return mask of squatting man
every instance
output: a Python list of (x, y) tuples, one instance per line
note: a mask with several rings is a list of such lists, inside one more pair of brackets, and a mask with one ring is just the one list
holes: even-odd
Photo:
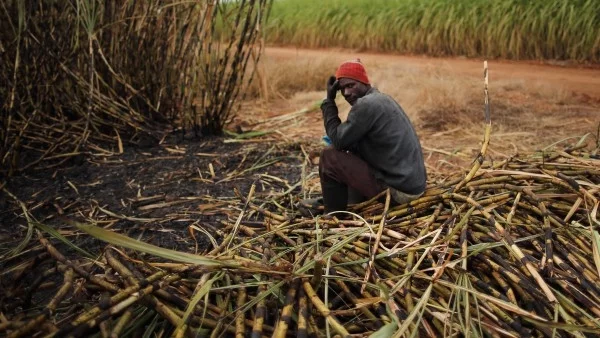
[[(426, 187), (426, 171), (420, 143), (412, 124), (400, 105), (391, 97), (371, 86), (366, 70), (360, 60), (356, 59), (341, 64), (334, 75), (327, 80), (327, 97), (323, 100), (321, 107), (326, 133), (332, 144), (322, 151), (319, 162), (319, 173), (322, 192), (322, 198), (302, 200), (300, 204), (304, 212), (309, 211), (313, 213), (321, 208), (327, 213), (346, 210), (348, 204), (358, 203), (373, 198), (389, 187), (393, 204), (403, 204), (415, 199), (422, 195)], [(338, 90), (352, 107), (345, 122), (341, 121), (335, 100)]]

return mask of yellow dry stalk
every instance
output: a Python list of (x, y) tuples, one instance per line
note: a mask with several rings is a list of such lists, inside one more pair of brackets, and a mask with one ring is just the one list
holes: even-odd
[(343, 337), (348, 337), (351, 335), (349, 333), (339, 321), (331, 314), (329, 309), (323, 302), (316, 293), (308, 280), (304, 280), (302, 285), (306, 294), (312, 303), (319, 312), (326, 320), (333, 329)]
[(372, 248), (370, 257), (366, 271), (360, 293), (364, 293), (366, 287), (366, 283), (369, 279), (373, 270), (374, 273), (375, 266), (374, 263), (377, 252), (382, 236), (387, 214), (389, 210), (391, 197), (389, 187), (386, 191), (386, 196), (384, 210), (381, 216), (381, 219), (373, 248)]
[(480, 152), (474, 162), (469, 172), (464, 179), (460, 182), (454, 187), (453, 191), (457, 192), (467, 183), (472, 179), (480, 168), (483, 163), (486, 154), (490, 139), (491, 131), (491, 122), (490, 109), (488, 87), (489, 78), (488, 73), (488, 66), (487, 61), (484, 61), (484, 86), (485, 122), (486, 124), (484, 134), (483, 143)]

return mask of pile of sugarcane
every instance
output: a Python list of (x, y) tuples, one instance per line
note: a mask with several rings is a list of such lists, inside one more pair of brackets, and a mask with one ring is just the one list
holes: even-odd
[[(292, 210), (279, 211), (250, 193), (239, 197), (240, 215), (224, 222), (219, 234), (223, 240), (202, 256), (162, 249), (92, 225), (72, 223), (81, 230), (114, 244), (92, 259), (67, 259), (41, 232), (37, 236), (46, 250), (38, 256), (42, 262), (50, 257), (57, 263), (38, 277), (34, 285), (62, 276), (62, 286), (45, 305), (0, 322), (0, 329), (12, 338), (44, 333), (59, 336), (87, 336), (96, 331), (105, 337), (135, 336), (141, 332), (157, 332), (159, 336), (292, 336), (359, 335), (440, 337), (456, 335), (493, 336), (588, 336), (600, 334), (600, 240), (597, 213), (600, 196), (600, 158), (578, 146), (562, 151), (511, 158), (495, 164), (484, 163), (468, 182), (460, 175), (430, 187), (422, 197), (409, 204), (391, 207), (389, 193), (353, 207), (351, 220), (338, 214), (329, 217), (303, 218)], [(141, 258), (123, 247), (165, 258), (161, 260)], [(256, 214), (262, 215), (263, 222), (256, 222)]]

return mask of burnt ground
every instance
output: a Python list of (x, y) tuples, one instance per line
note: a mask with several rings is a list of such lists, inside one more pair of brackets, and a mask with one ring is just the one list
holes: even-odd
[[(246, 197), (252, 184), (256, 184), (255, 199), (276, 199), (288, 209), (302, 188), (297, 184), (301, 179), (305, 157), (300, 144), (276, 142), (272, 143), (267, 140), (240, 140), (224, 138), (213, 138), (196, 141), (165, 142), (155, 147), (141, 148), (126, 147), (122, 153), (96, 153), (84, 160), (61, 168), (34, 171), (12, 178), (7, 182), (6, 189), (22, 201), (33, 219), (58, 229), (74, 243), (92, 252), (104, 245), (86, 236), (77, 235), (72, 226), (65, 223), (68, 219), (109, 228), (162, 247), (195, 253), (197, 243), (200, 252), (210, 247), (209, 237), (200, 232), (195, 232), (195, 240), (189, 233), (189, 226), (194, 225), (206, 230), (218, 239), (218, 231), (226, 220), (235, 220), (240, 211), (239, 198), (235, 198), (236, 189)], [(27, 222), (20, 205), (11, 197), (2, 192), (0, 214), (0, 249), (4, 252), (13, 248), (23, 239), (27, 229)]]

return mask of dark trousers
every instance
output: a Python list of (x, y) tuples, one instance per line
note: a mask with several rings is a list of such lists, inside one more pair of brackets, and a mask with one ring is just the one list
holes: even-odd
[(348, 203), (357, 203), (372, 198), (387, 188), (375, 178), (371, 169), (367, 163), (357, 156), (351, 153), (337, 150), (332, 147), (327, 147), (321, 153), (319, 165), (319, 173), (323, 196), (323, 200), (326, 214), (327, 212), (346, 210)]

